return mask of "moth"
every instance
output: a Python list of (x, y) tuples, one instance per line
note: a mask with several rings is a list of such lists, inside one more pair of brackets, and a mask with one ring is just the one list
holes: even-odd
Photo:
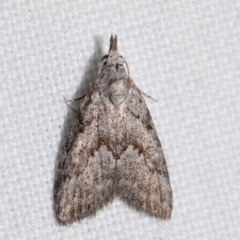
[(98, 211), (112, 202), (116, 196), (136, 210), (158, 218), (166, 219), (170, 218), (172, 209), (172, 194), (167, 167), (163, 151), (150, 114), (141, 91), (136, 86), (130, 76), (125, 60), (119, 53), (117, 47), (117, 36), (111, 36), (109, 53), (103, 56), (97, 79), (94, 84), (86, 94), (76, 117), (65, 145), (62, 157), (56, 170), (56, 178), (54, 188), (54, 209), (57, 221), (64, 225), (83, 220), (85, 218), (95, 216)]

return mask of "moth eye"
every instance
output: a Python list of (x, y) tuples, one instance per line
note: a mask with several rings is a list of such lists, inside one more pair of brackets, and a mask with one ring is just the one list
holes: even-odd
[(104, 55), (102, 58), (102, 61), (107, 58), (108, 58), (108, 55)]
[(119, 57), (123, 58), (124, 57), (120, 55)]

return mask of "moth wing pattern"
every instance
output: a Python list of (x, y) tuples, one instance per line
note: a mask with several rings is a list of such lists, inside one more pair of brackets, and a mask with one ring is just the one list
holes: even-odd
[(71, 130), (65, 146), (63, 155), (56, 171), (56, 177), (54, 189), (54, 208), (57, 220), (61, 224), (66, 225), (95, 215), (97, 211), (112, 202), (115, 196), (118, 197), (132, 207), (153, 216), (166, 219), (171, 217), (172, 205), (172, 194), (167, 167), (162, 148), (150, 114), (141, 91), (136, 86), (128, 74), (124, 65), (125, 59), (117, 52), (117, 37), (110, 36), (110, 47), (108, 55), (103, 56), (98, 78), (93, 86), (86, 95)]
[(131, 94), (125, 106), (124, 119), (121, 126), (122, 131), (125, 141), (126, 150), (121, 155), (117, 163), (117, 195), (129, 205), (138, 210), (143, 211), (150, 215), (165, 219), (170, 218), (172, 209), (172, 193), (168, 173), (167, 167), (160, 141), (156, 132), (152, 119), (141, 92), (132, 81), (132, 87)]
[(114, 196), (113, 181), (112, 173), (115, 167), (115, 162), (111, 153), (107, 148), (107, 138), (103, 142), (99, 136), (102, 136), (101, 129), (99, 129), (99, 120), (105, 118), (105, 114), (98, 91), (89, 90), (82, 104), (81, 110), (78, 113), (75, 120), (66, 143), (62, 160), (59, 164), (56, 175), (54, 190), (54, 209), (58, 222), (63, 225), (71, 223), (75, 221), (79, 221), (86, 217), (94, 216), (98, 210), (112, 201)]

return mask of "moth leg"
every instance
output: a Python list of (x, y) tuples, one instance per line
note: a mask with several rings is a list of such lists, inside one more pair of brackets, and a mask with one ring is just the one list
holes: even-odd
[(74, 99), (66, 100), (64, 96), (63, 96), (65, 103), (71, 102), (69, 103), (76, 101), (78, 101), (82, 99), (87, 95), (85, 93), (84, 95), (78, 98)]
[(145, 96), (155, 101), (156, 102), (158, 101), (147, 94), (143, 92), (140, 90), (141, 93)]
[(72, 103), (70, 102), (78, 101), (82, 99), (87, 95), (85, 93), (84, 95), (78, 98), (74, 99), (66, 100), (64, 96), (63, 97), (65, 104), (72, 110), (76, 113), (78, 113), (78, 111), (77, 111), (71, 107), (68, 103), (68, 102)]

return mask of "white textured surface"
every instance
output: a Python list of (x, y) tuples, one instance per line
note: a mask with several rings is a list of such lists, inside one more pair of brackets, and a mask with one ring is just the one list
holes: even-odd
[[(1, 142), (0, 149), (0, 239), (144, 239), (240, 239), (240, 64), (240, 1), (219, 0), (125, 1), (44, 1), (8, 0), (0, 3), (0, 123)], [(173, 192), (174, 206), (171, 220), (166, 222), (140, 214), (117, 201), (99, 213), (96, 217), (70, 227), (60, 227), (55, 222), (52, 207), (52, 194), (55, 163), (74, 115), (63, 102), (62, 96), (66, 95), (68, 99), (85, 92), (96, 76), (98, 62), (108, 49), (110, 33), (118, 35), (120, 53), (127, 59), (132, 78), (141, 90), (157, 99), (158, 103), (147, 101), (164, 149), (168, 165)]]

